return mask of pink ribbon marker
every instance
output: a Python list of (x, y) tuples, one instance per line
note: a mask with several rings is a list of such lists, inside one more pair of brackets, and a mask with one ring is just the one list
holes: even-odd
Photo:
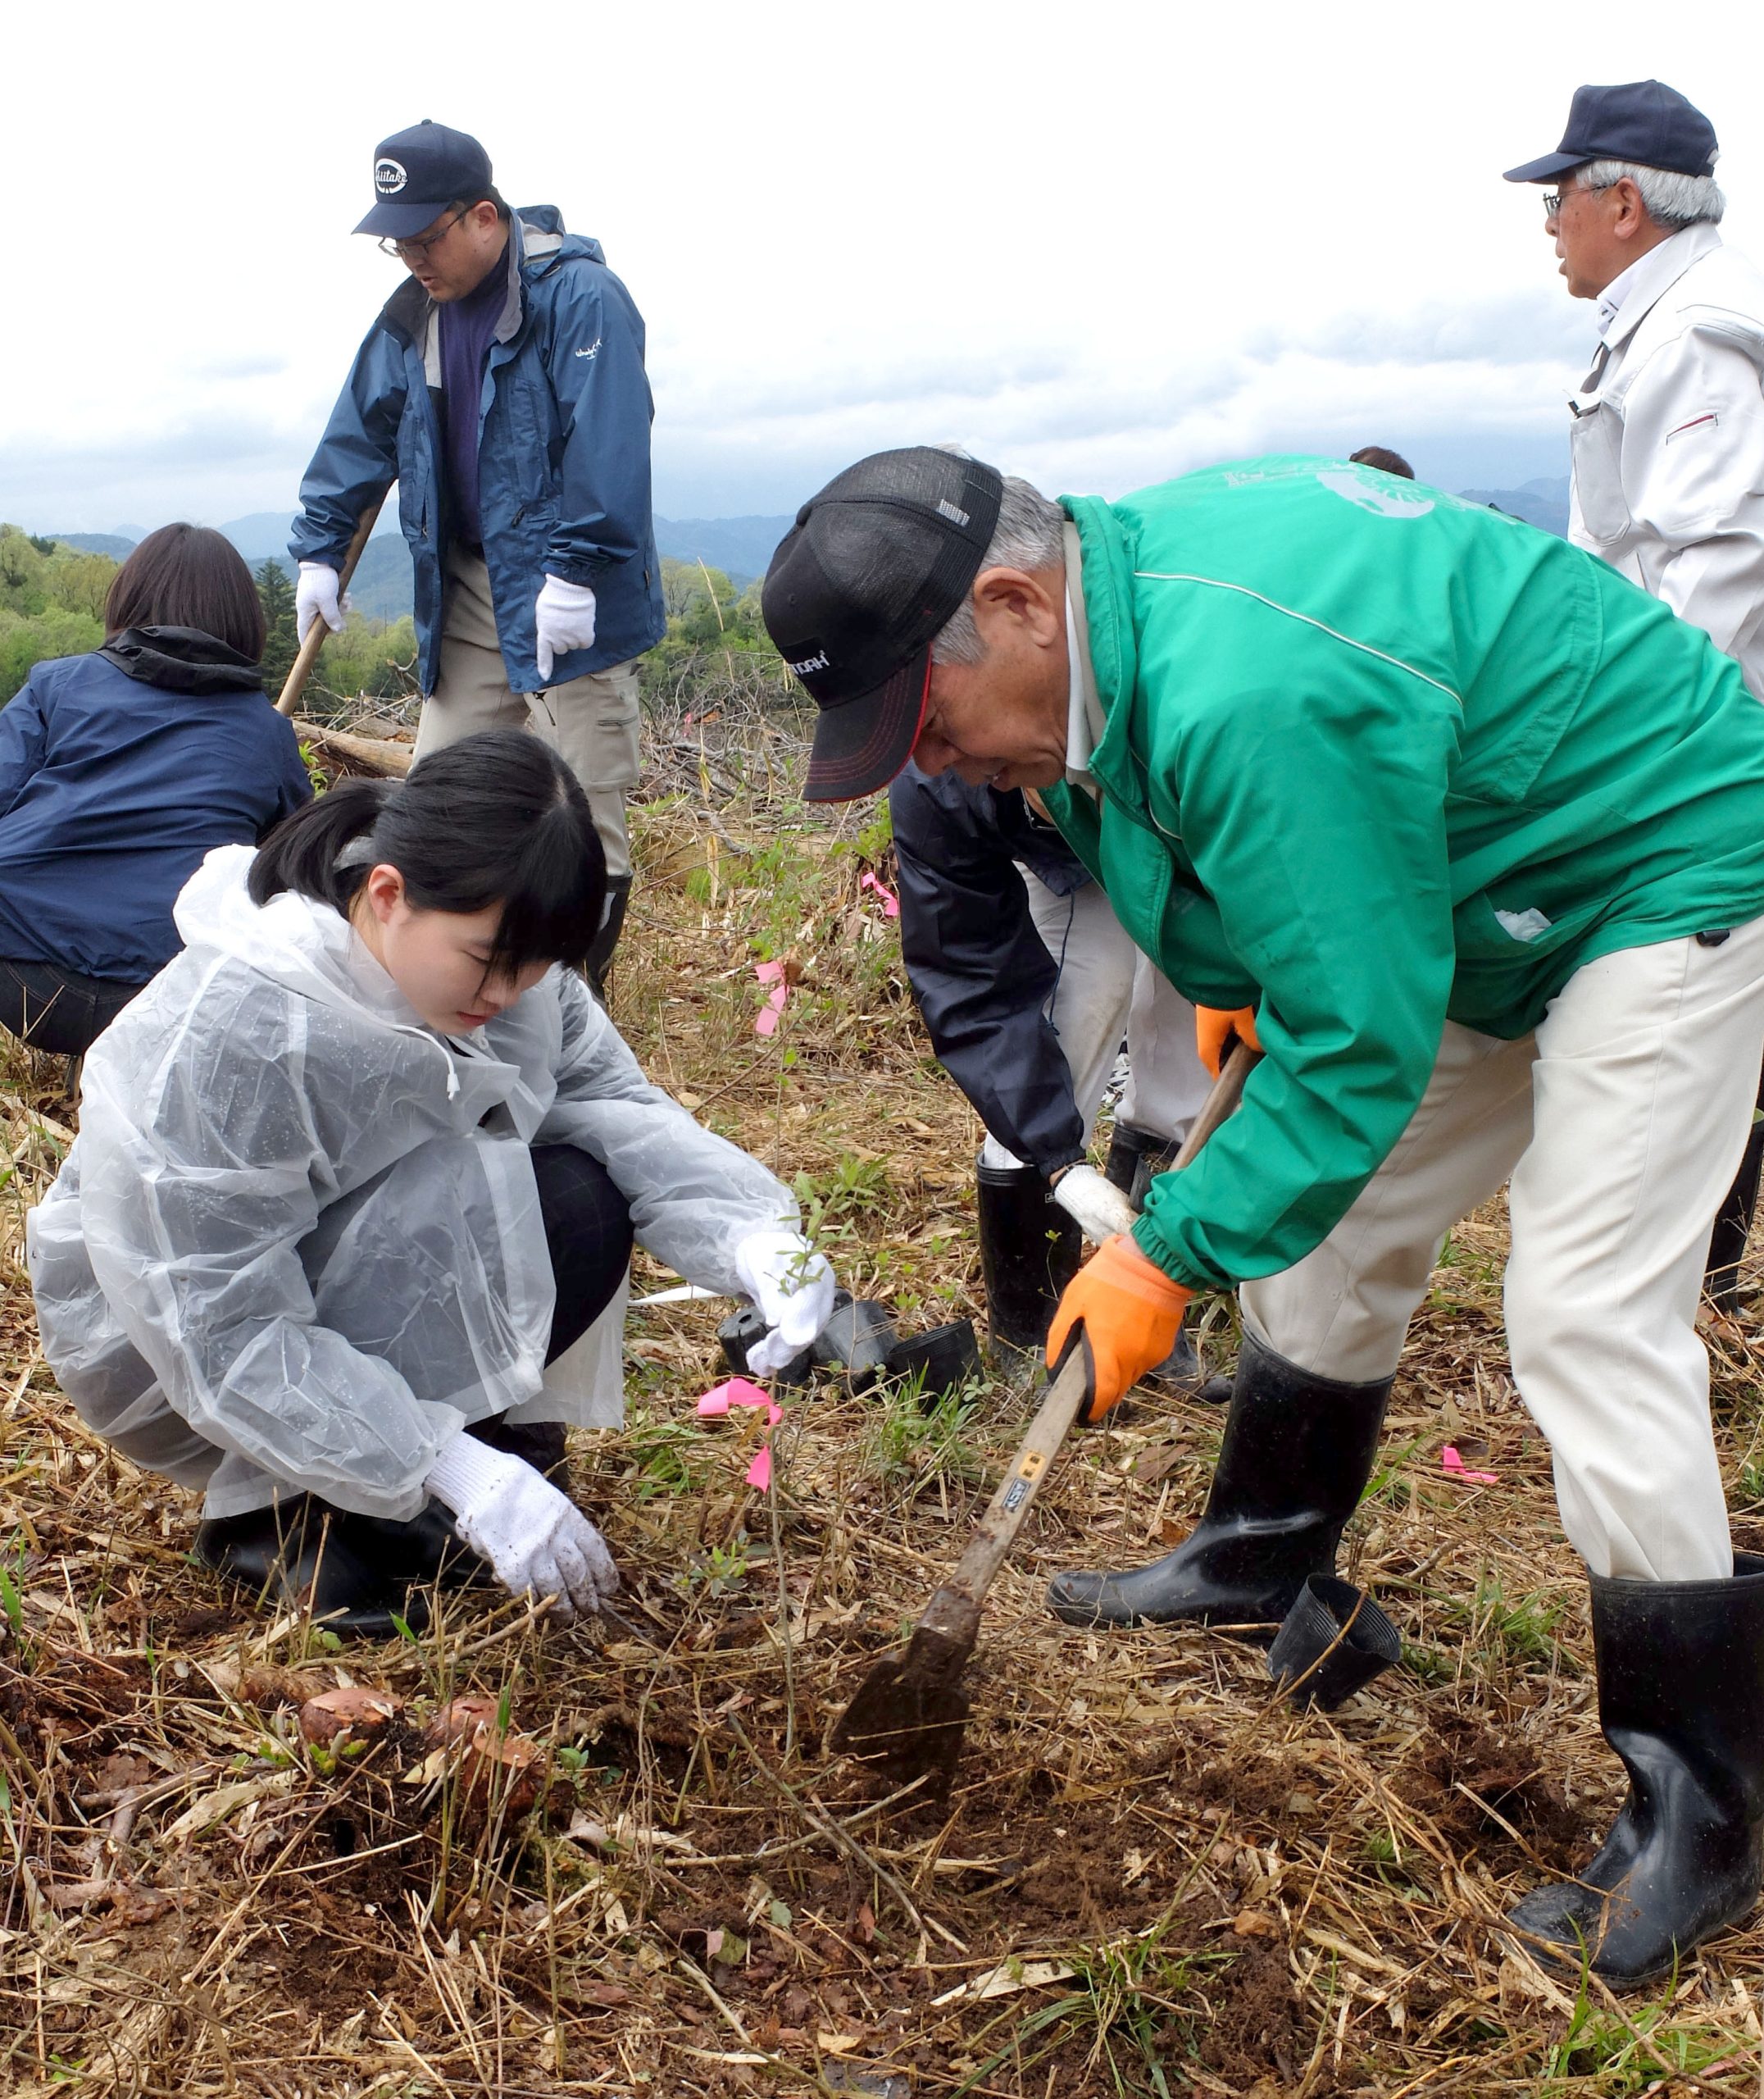
[(766, 1005), (754, 1019), (754, 1031), (763, 1037), (769, 1037), (775, 1033), (781, 1013), (789, 995), (789, 986), (785, 978), (784, 965), (776, 960), (756, 964), (755, 975), (760, 984), (772, 986)]
[(766, 1411), (766, 1440), (753, 1458), (746, 1474), (747, 1483), (757, 1491), (766, 1491), (773, 1478), (771, 1433), (783, 1419), (783, 1408), (762, 1388), (744, 1377), (737, 1376), (711, 1389), (697, 1403), (697, 1413), (702, 1418), (727, 1415), (732, 1405)]
[(1442, 1469), (1470, 1483), (1492, 1484), (1498, 1482), (1498, 1474), (1490, 1472), (1467, 1468), (1456, 1446), (1448, 1445), (1443, 1448), (1440, 1459)]
[(872, 872), (866, 871), (861, 877), (860, 890), (871, 890), (881, 903), (886, 917), (893, 920), (899, 917), (900, 908), (898, 896)]

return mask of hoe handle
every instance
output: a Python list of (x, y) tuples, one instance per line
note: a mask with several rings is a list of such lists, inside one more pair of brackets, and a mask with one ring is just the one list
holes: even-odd
[[(278, 710), (285, 715), (293, 715), (325, 641), (330, 631), (323, 618), (316, 617), (302, 643), (275, 703)], [(384, 496), (373, 502), (363, 512), (346, 553), (339, 575), (339, 597), (340, 604), (380, 513)]]
[[(1093, 1376), (1089, 1347), (1080, 1327), (957, 1568), (929, 1606), (920, 1624), (932, 1632), (958, 1634), (957, 1615), (968, 1621), (1006, 1559), (1060, 1448), (1087, 1402)], [(1240, 1042), (1231, 1054), (1191, 1127), (1171, 1170), (1184, 1168), (1238, 1106), (1249, 1072), (1261, 1054)]]
[[(1089, 1344), (1080, 1328), (978, 1525), (971, 1541), (950, 1578), (933, 1598), (920, 1623), (921, 1628), (960, 1637), (1006, 1557), (1050, 1468), (1052, 1461), (1087, 1402), (1093, 1377)], [(966, 1643), (971, 1646), (973, 1633), (966, 1629)]]
[(1197, 1115), (1171, 1167), (1172, 1172), (1186, 1167), (1239, 1104), (1248, 1074), (1261, 1058), (1261, 1052), (1239, 1040), (1234, 1046)]

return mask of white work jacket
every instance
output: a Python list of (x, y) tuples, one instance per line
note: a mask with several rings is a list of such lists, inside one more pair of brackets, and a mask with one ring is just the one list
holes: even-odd
[(1590, 372), (1571, 401), (1573, 476), (1569, 535), (1670, 605), (1738, 660), (1753, 694), (1764, 699), (1764, 276), (1706, 222), (1685, 228), (1641, 258)]

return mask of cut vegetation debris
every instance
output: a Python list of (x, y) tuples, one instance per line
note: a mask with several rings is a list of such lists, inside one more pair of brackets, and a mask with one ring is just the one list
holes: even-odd
[[(877, 1788), (826, 1746), (846, 1698), (904, 1631), (962, 1543), (1027, 1417), (1024, 1394), (981, 1385), (926, 1413), (904, 1391), (792, 1403), (769, 1492), (746, 1486), (747, 1448), (693, 1411), (721, 1366), (716, 1303), (654, 1303), (632, 1314), (626, 1427), (574, 1438), (578, 1487), (621, 1559), (630, 1624), (547, 1628), (506, 1597), (461, 1596), (421, 1638), (366, 1650), (251, 1614), (189, 1560), (193, 1499), (134, 1471), (80, 1428), (40, 1362), (20, 1260), (22, 1217), (70, 1140), (60, 1066), (14, 1055), (0, 1077), (0, 2088), (10, 2093), (429, 2099), (455, 2094), (1075, 2094), (1757, 2093), (1764, 1929), (1727, 1933), (1671, 1984), (1625, 2002), (1550, 1978), (1505, 1951), (1493, 1927), (1525, 1886), (1585, 1859), (1621, 1782), (1596, 1732), (1583, 1578), (1557, 1526), (1546, 1450), (1513, 1396), (1498, 1319), (1503, 1221), (1492, 1211), (1454, 1236), (1403, 1364), (1373, 1486), (1349, 1532), (1342, 1572), (1374, 1592), (1403, 1637), (1404, 1660), (1331, 1716), (1289, 1709), (1258, 1651), (1185, 1628), (1104, 1637), (1060, 1626), (1042, 1605), (1053, 1571), (1153, 1556), (1199, 1509), (1221, 1416), (1198, 1400), (1139, 1400), (1073, 1443), (990, 1596), (965, 1755), (947, 1801)], [(971, 1193), (978, 1126), (932, 1063), (905, 991), (895, 931), (863, 875), (892, 886), (884, 825), (829, 826), (788, 799), (802, 757), (789, 727), (735, 694), (713, 721), (660, 720), (615, 1011), (650, 1071), (796, 1184), (846, 1288), (890, 1303), (913, 1331), (980, 1311)], [(1750, 1330), (1712, 1334), (1723, 1456), (1741, 1546), (1764, 1547), (1760, 1351)], [(754, 962), (791, 958), (796, 975), (775, 1036), (756, 1036)], [(639, 1262), (639, 1296), (674, 1280)], [(1223, 1306), (1204, 1345), (1230, 1355)]]

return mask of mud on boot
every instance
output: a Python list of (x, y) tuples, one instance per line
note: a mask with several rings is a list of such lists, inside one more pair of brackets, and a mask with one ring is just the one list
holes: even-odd
[(1129, 1573), (1062, 1573), (1049, 1585), (1048, 1604), (1056, 1617), (1082, 1627), (1187, 1621), (1258, 1628), (1270, 1639), (1310, 1574), (1333, 1573), (1339, 1539), (1368, 1481), (1393, 1379), (1350, 1385), (1301, 1369), (1244, 1335), (1221, 1449), (1204, 1514), (1187, 1540), (1164, 1559)]
[(1630, 1792), (1603, 1846), (1576, 1880), (1536, 1888), (1508, 1913), (1508, 1927), (1544, 1965), (1575, 1972), (1588, 1960), (1594, 1973), (1616, 1987), (1653, 1982), (1683, 1967), (1699, 1944), (1753, 1909), (1764, 1875), (1764, 1556), (1736, 1554), (1734, 1578), (1671, 1583), (1591, 1577), (1592, 1610), (1602, 1732), (1629, 1773)]

